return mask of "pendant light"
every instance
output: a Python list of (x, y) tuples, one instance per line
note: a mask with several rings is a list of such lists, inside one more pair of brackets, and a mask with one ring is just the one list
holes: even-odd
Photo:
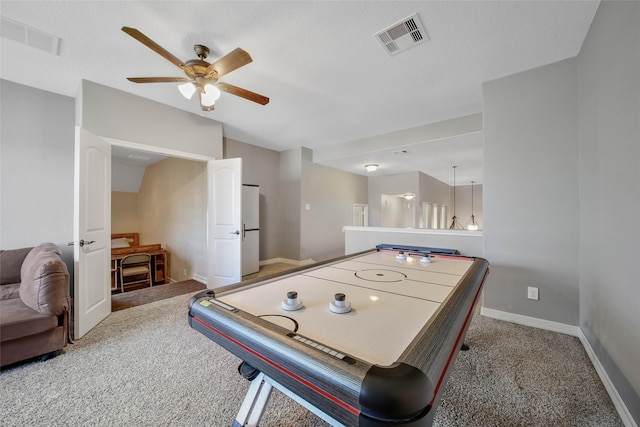
[(467, 224), (467, 230), (473, 231), (477, 231), (479, 228), (479, 226), (475, 218), (474, 211), (474, 191), (473, 193), (474, 185), (474, 181), (471, 181), (471, 212), (471, 216), (470, 220)]
[(456, 170), (457, 166), (453, 166), (453, 215), (451, 224), (448, 229), (464, 229), (460, 224), (457, 219), (455, 212), (455, 199), (456, 181), (455, 168)]

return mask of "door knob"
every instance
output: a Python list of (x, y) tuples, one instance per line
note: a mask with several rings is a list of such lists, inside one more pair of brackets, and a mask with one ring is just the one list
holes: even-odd
[(86, 241), (82, 239), (80, 241), (80, 247), (82, 247), (86, 245), (89, 245), (95, 243), (95, 241)]
[(238, 231), (237, 229), (235, 232), (230, 232), (230, 234), (232, 234), (239, 235), (240, 233), (239, 229)]

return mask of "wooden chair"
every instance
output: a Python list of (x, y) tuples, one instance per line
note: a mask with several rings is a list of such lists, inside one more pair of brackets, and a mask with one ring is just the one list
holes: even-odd
[[(120, 266), (120, 277), (121, 293), (125, 292), (123, 288), (127, 285), (146, 283), (151, 287), (153, 285), (151, 263), (151, 255), (147, 254), (133, 254), (124, 257), (121, 261)], [(124, 281), (127, 279), (131, 279), (128, 281)]]

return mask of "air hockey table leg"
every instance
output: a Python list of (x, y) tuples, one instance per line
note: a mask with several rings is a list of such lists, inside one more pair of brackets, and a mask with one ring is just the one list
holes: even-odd
[(269, 377), (260, 372), (252, 381), (236, 418), (231, 427), (255, 427), (257, 426), (264, 411), (272, 390), (274, 387), (287, 396), (326, 422), (333, 427), (345, 427), (344, 425), (298, 396)]
[(253, 427), (257, 426), (263, 413), (273, 388), (271, 384), (265, 380), (265, 374), (259, 373), (252, 381), (249, 389), (242, 404), (237, 416), (231, 427)]

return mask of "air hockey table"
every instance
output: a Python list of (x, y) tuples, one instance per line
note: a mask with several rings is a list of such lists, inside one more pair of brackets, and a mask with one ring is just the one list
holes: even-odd
[(257, 425), (274, 386), (334, 426), (430, 426), (456, 356), (461, 347), (488, 272), (488, 262), (483, 259), (455, 255), (458, 251), (379, 244), (375, 249), (298, 269), (292, 272), (204, 291), (194, 296), (189, 303), (189, 325), (244, 361), (238, 371), (250, 369), (252, 383), (233, 423), (233, 427)]

